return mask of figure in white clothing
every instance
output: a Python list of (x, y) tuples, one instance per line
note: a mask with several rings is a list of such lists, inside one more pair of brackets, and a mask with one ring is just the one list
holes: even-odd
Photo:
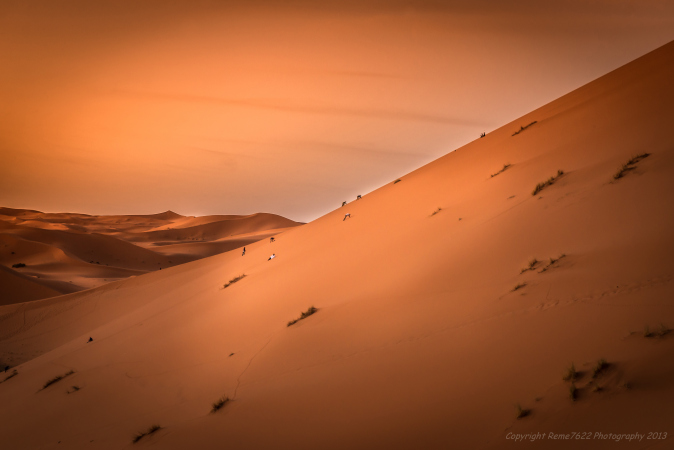
[(272, 254), (268, 259), (268, 261), (273, 259), (275, 258), (275, 254)]
[(345, 218), (350, 218), (350, 216), (351, 218), (350, 213), (346, 213), (348, 214), (345, 214), (343, 221), (347, 219)]

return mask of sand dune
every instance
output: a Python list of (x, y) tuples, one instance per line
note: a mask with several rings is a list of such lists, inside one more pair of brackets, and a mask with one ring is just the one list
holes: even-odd
[[(36, 283), (50, 288), (42, 290), (31, 290), (32, 295), (18, 296), (8, 289), (1, 291), (0, 301), (6, 304), (88, 289), (113, 281), (173, 266), (230, 250), (282, 232), (298, 223), (272, 214), (255, 214), (247, 216), (225, 216), (185, 217), (170, 211), (152, 215), (128, 216), (92, 216), (80, 214), (51, 213), (7, 208), (0, 208), (0, 265), (24, 275)], [(17, 264), (25, 267), (11, 267)]]
[[(0, 441), (12, 448), (131, 448), (134, 435), (156, 424), (163, 427), (134, 444), (166, 448), (306, 449), (515, 448), (671, 448), (674, 409), (674, 306), (674, 207), (674, 43), (669, 44), (311, 223), (285, 231), (273, 244), (266, 239), (248, 245), (245, 257), (239, 249), (67, 296), (0, 307), (0, 362), (14, 366), (18, 374), (0, 385)], [(669, 432), (668, 439), (620, 442), (595, 437), (594, 433), (630, 433)], [(592, 432), (592, 440), (553, 441), (548, 434), (579, 432)], [(509, 435), (542, 431), (547, 437), (534, 443), (516, 443)], [(232, 400), (211, 414), (212, 403), (225, 394)], [(49, 379), (72, 371), (64, 380), (40, 390)], [(572, 364), (579, 372), (575, 380), (562, 379)], [(288, 326), (312, 305), (319, 311)], [(624, 167), (635, 155), (650, 155)]]

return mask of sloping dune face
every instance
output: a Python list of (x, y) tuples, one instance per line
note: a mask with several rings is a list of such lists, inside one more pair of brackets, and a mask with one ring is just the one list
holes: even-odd
[[(1, 441), (10, 448), (127, 448), (138, 432), (138, 444), (170, 449), (521, 448), (511, 437), (522, 433), (545, 432), (531, 447), (569, 449), (568, 442), (552, 441), (548, 433), (592, 432), (592, 440), (574, 441), (574, 448), (615, 448), (616, 443), (593, 433), (670, 432), (666, 441), (631, 441), (628, 448), (669, 448), (674, 400), (674, 281), (674, 208), (674, 44), (669, 44), (311, 223), (248, 246), (245, 257), (234, 251), (63, 297), (0, 307), (0, 355), (11, 357), (17, 374), (0, 385)], [(66, 376), (44, 388), (55, 376)]]
[(5, 276), (16, 286), (26, 286), (25, 279), (45, 289), (28, 288), (24, 293), (19, 289), (3, 289), (0, 295), (0, 303), (7, 304), (81, 291), (114, 281), (162, 269), (227, 251), (276, 234), (300, 224), (274, 214), (256, 214), (245, 216), (223, 216), (185, 217), (170, 211), (154, 215), (134, 216), (93, 216), (81, 214), (57, 214), (35, 211), (0, 208), (0, 264), (9, 271)]

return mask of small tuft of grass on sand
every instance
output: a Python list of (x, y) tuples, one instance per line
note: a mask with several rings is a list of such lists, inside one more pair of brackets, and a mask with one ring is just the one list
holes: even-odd
[(569, 395), (572, 401), (573, 401), (577, 400), (579, 392), (574, 382), (573, 381), (569, 387)]
[(661, 324), (659, 330), (655, 331), (651, 330), (649, 326), (647, 324), (644, 328), (643, 336), (646, 338), (664, 337), (665, 336), (671, 332), (672, 330), (665, 325), (666, 324)]
[(146, 436), (148, 436), (163, 428), (159, 425), (154, 424), (146, 431), (137, 433), (132, 440), (132, 443), (136, 443)]
[(576, 366), (572, 363), (564, 375), (563, 378), (564, 381), (573, 381), (578, 378), (579, 378), (579, 372), (576, 371), (575, 367)]
[(537, 123), (537, 121), (535, 121), (525, 126), (521, 126), (519, 130), (512, 134), (514, 135), (511, 136), (515, 136), (522, 132), (531, 126)]
[(301, 320), (302, 320), (317, 312), (319, 310), (313, 306), (311, 306), (311, 307), (307, 309), (307, 311), (301, 313), (300, 317), (297, 319), (288, 322), (287, 326), (289, 327), (294, 324)]
[(439, 213), (442, 209), (439, 207), (430, 215), (433, 216)]
[(553, 184), (563, 175), (564, 175), (564, 171), (560, 169), (561, 170), (558, 170), (556, 175), (551, 177), (547, 180), (543, 182), (537, 184), (535, 188), (532, 192), (532, 195), (535, 196), (545, 188)]
[(628, 161), (614, 174), (613, 179), (617, 180), (623, 177), (629, 171), (635, 169), (636, 164), (642, 160), (651, 155), (648, 153), (643, 153), (633, 157)]
[(223, 396), (215, 402), (212, 405), (211, 413), (215, 413), (216, 412), (225, 406), (230, 400), (228, 396)]
[(392, 183), (395, 184), (401, 181), (401, 179), (397, 179)]
[(3, 383), (14, 377), (18, 375), (18, 372), (15, 368), (9, 375), (4, 378), (0, 383)]
[(511, 165), (509, 162), (508, 164), (504, 164), (502, 168), (498, 171), (490, 176), (492, 178), (498, 175), (508, 169)]
[(542, 273), (546, 271), (551, 268), (552, 268), (553, 265), (566, 256), (565, 254), (561, 254), (560, 256), (556, 258), (557, 259), (551, 257), (549, 260), (549, 263), (538, 272), (541, 273)]
[(516, 410), (516, 419), (521, 419), (530, 415), (532, 410), (528, 409), (522, 408), (520, 404), (518, 402), (515, 406)]
[(514, 292), (526, 286), (528, 284), (524, 283), (518, 283), (512, 290), (512, 292)]
[(523, 273), (530, 270), (534, 270), (536, 266), (540, 261), (539, 261), (535, 258), (533, 258), (533, 259), (529, 261), (528, 267), (521, 269), (521, 272), (519, 273)]
[(44, 385), (41, 390), (43, 390), (55, 383), (75, 373), (72, 369), (70, 371), (62, 375), (58, 375), (51, 379), (47, 381)]
[(224, 289), (237, 282), (246, 277), (246, 274), (242, 274), (230, 280), (223, 286), (223, 290)]
[(602, 359), (598, 360), (595, 366), (592, 371), (592, 378), (594, 379), (596, 378), (604, 372), (610, 365), (606, 360), (602, 358)]

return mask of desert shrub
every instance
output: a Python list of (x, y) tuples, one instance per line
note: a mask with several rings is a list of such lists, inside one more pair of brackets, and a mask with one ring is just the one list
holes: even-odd
[(596, 378), (609, 367), (609, 363), (604, 359), (603, 358), (599, 360), (598, 360), (592, 372), (592, 378)]
[(300, 317), (291, 321), (289, 321), (287, 325), (288, 327), (294, 324), (299, 321), (304, 319), (317, 312), (319, 310), (313, 306), (311, 306), (311, 307), (307, 309), (307, 311), (301, 313)]
[(75, 373), (72, 369), (70, 371), (62, 375), (58, 375), (51, 379), (46, 382), (42, 388), (42, 390), (43, 390), (55, 383), (65, 378), (66, 377), (71, 375)]
[(229, 397), (225, 396), (222, 397), (212, 404), (212, 408), (211, 413), (215, 413), (223, 407), (230, 401)]
[(519, 273), (523, 273), (530, 270), (534, 270), (536, 265), (540, 262), (535, 258), (533, 258), (533, 259), (529, 261), (528, 267), (521, 269), (521, 272)]
[(491, 175), (491, 177), (494, 177), (505, 171), (505, 170), (511, 166), (512, 165), (508, 163), (503, 165), (502, 169), (501, 169), (497, 172)]
[(233, 284), (239, 281), (245, 277), (246, 277), (246, 274), (242, 274), (238, 276), (234, 278), (233, 278), (223, 286), (223, 289), (228, 287)]
[(519, 130), (512, 134), (514, 135), (511, 136), (515, 136), (522, 132), (531, 126), (537, 123), (537, 121), (535, 121), (525, 126), (521, 126)]
[(136, 443), (142, 439), (143, 437), (148, 436), (152, 434), (161, 429), (161, 426), (155, 424), (150, 427), (147, 431), (137, 433), (132, 440), (132, 443)]
[(14, 377), (18, 375), (18, 372), (15, 368), (9, 375), (4, 378), (0, 383), (3, 383)]
[(564, 381), (572, 381), (578, 378), (580, 373), (576, 371), (575, 367), (576, 366), (572, 363), (564, 375), (563, 378)]
[(520, 404), (518, 402), (515, 406), (516, 410), (516, 419), (520, 419), (529, 416), (532, 410), (528, 409), (522, 408)]
[(546, 187), (551, 185), (555, 182), (564, 174), (563, 170), (558, 170), (556, 175), (551, 177), (547, 180), (543, 182), (537, 184), (534, 190), (533, 189), (532, 195), (536, 195)]
[(635, 169), (636, 164), (643, 159), (651, 155), (648, 153), (643, 153), (633, 157), (629, 160), (614, 174), (613, 179), (617, 180), (621, 178), (629, 171)]

